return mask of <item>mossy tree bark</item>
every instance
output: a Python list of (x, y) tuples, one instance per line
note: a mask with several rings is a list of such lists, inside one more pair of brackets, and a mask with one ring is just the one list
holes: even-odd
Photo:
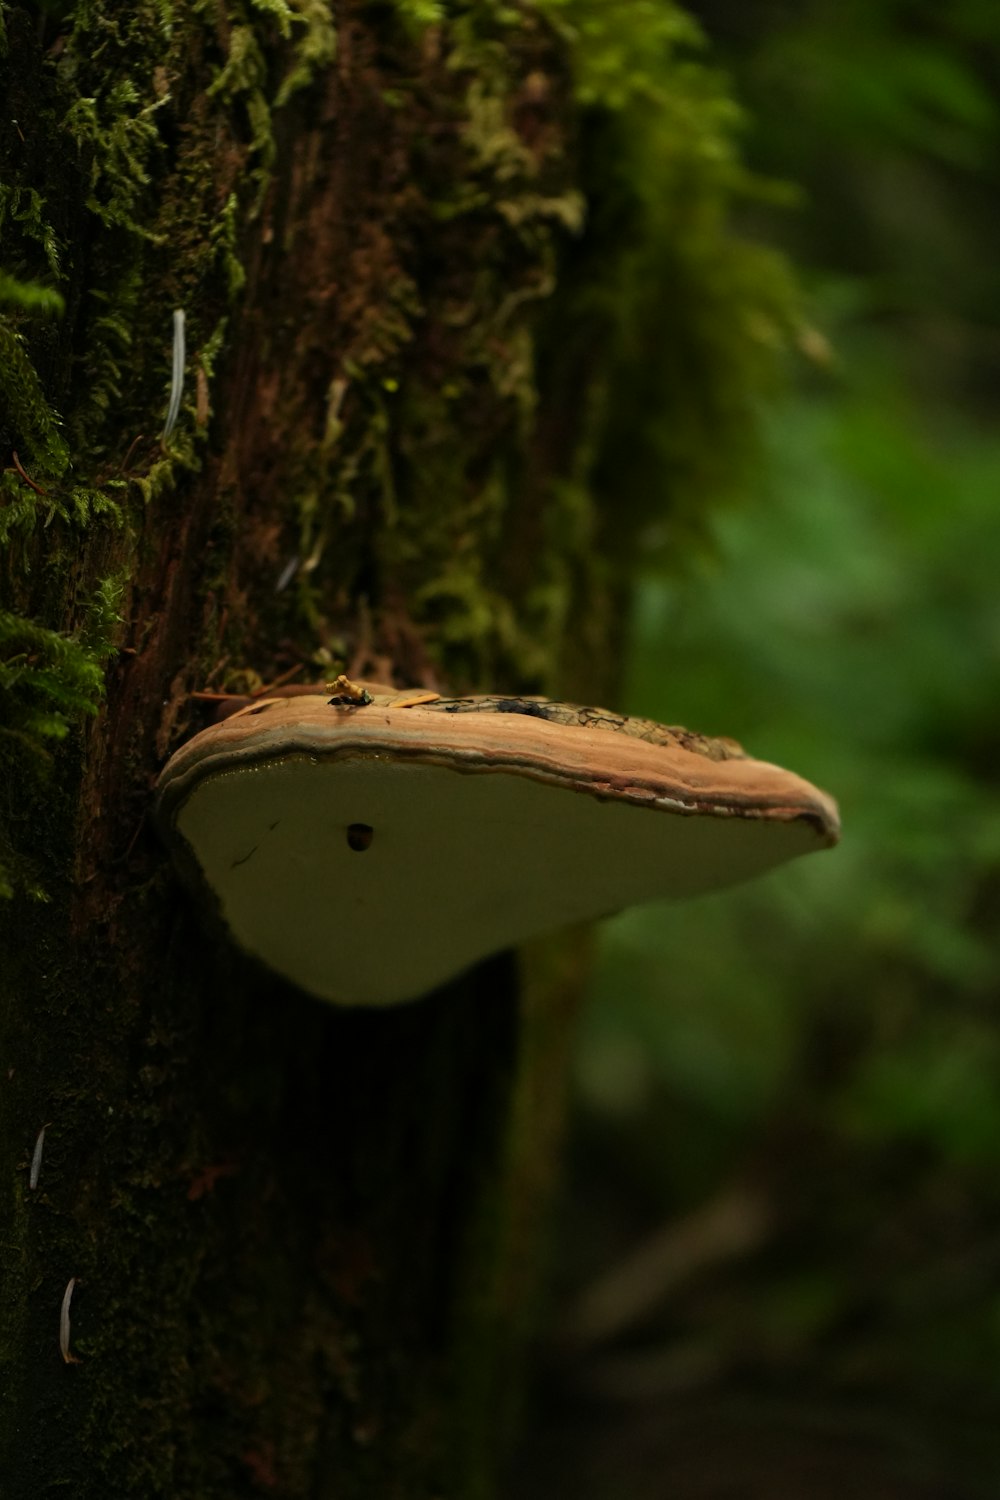
[[(193, 689), (246, 690), (291, 671), (321, 680), (339, 668), (400, 683), (605, 696), (613, 680), (624, 570), (643, 510), (602, 508), (592, 478), (626, 441), (606, 392), (618, 292), (630, 270), (587, 172), (607, 171), (579, 105), (579, 57), (543, 7), (380, 5), (320, 0), (79, 0), (70, 6), (3, 5), (1, 241), (0, 748), (3, 783), (0, 925), (0, 1476), (9, 1500), (32, 1500), (70, 1488), (80, 1497), (485, 1495), (502, 1443), (534, 1279), (538, 1225), (553, 1167), (567, 1030), (581, 971), (575, 945), (541, 945), (525, 958), (501, 957), (419, 1004), (378, 1015), (336, 1012), (280, 987), (202, 932), (145, 822), (152, 784), (169, 748), (206, 721)], [(677, 157), (699, 183), (670, 243), (676, 298), (692, 264), (710, 268), (674, 333), (710, 372), (677, 426), (722, 404), (711, 326), (748, 298), (713, 286), (726, 235), (700, 221), (725, 192), (690, 137)], [(180, 422), (164, 441), (174, 309), (184, 310), (187, 336)], [(74, 1277), (68, 1341), (60, 1352), (60, 1304)], [(697, 464), (675, 461), (675, 501)]]

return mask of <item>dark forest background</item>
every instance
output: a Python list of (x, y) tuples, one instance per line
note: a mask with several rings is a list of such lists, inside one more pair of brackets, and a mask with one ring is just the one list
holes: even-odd
[(549, 1332), (539, 1352), (529, 1440), (511, 1494), (602, 1500), (714, 1500), (717, 1496), (986, 1498), (1000, 1479), (1000, 1043), (997, 1025), (1000, 906), (1000, 286), (994, 266), (1000, 167), (1000, 15), (984, 0), (942, 6), (905, 0), (737, 4), (708, 0), (693, 8), (743, 110), (743, 153), (758, 182), (743, 201), (738, 228), (789, 253), (803, 286), (805, 322), (783, 391), (766, 405), (763, 446), (750, 479), (728, 499), (701, 548), (651, 526), (632, 622), (626, 709), (741, 739), (758, 755), (791, 765), (839, 795), (846, 829), (841, 849), (744, 890), (683, 907), (627, 913), (601, 930), (598, 968), (577, 1049), (571, 1163), (553, 1251)]

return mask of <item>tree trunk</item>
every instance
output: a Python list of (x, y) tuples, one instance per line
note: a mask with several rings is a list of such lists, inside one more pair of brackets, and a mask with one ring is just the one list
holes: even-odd
[[(581, 124), (571, 42), (541, 8), (470, 4), (442, 22), (433, 3), (330, 5), (324, 0), (79, 0), (72, 6), (3, 5), (2, 240), (0, 563), (0, 1062), (0, 1488), (5, 1497), (305, 1497), (487, 1495), (504, 1442), (536, 1278), (539, 1225), (555, 1161), (567, 1035), (584, 963), (581, 944), (560, 939), (490, 961), (430, 998), (380, 1014), (337, 1011), (280, 986), (202, 930), (146, 820), (153, 782), (169, 750), (208, 721), (195, 690), (249, 690), (291, 672), (318, 682), (340, 670), (402, 683), (606, 697), (614, 679), (624, 572), (642, 507), (602, 512), (585, 482), (626, 430), (608, 419), (609, 309), (624, 274), (586, 176), (600, 156)], [(185, 320), (180, 419), (162, 438), (170, 391), (176, 309)]]

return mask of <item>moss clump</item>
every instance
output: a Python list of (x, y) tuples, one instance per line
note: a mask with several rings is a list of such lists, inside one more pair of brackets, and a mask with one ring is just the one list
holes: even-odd
[[(5, 264), (19, 271), (21, 265), (33, 263), (37, 258), (28, 247), (41, 249), (45, 270), (56, 279), (62, 274), (58, 241), (53, 227), (45, 211), (45, 203), (39, 191), (29, 184), (0, 183), (0, 233), (3, 237)], [(24, 308), (29, 307), (29, 302), (16, 295), (7, 299)]]
[(70, 722), (81, 714), (94, 714), (103, 691), (103, 674), (94, 653), (75, 639), (46, 629), (26, 619), (0, 611), (0, 688), (4, 709), (0, 735), (24, 741), (61, 739), (68, 733)]
[(0, 270), (0, 303), (12, 304), (26, 311), (61, 315), (65, 310), (64, 298), (57, 291), (34, 282), (24, 282)]
[(589, 183), (587, 231), (565, 266), (568, 295), (549, 333), (548, 360), (560, 364), (559, 340), (576, 360), (582, 340), (599, 341), (609, 358), (593, 391), (595, 440), (591, 448), (591, 482), (600, 494), (614, 495), (636, 524), (656, 523), (644, 540), (672, 549), (681, 530), (700, 529), (706, 511), (736, 489), (756, 451), (760, 399), (773, 386), (781, 355), (800, 331), (801, 313), (795, 282), (781, 256), (736, 234), (732, 223), (742, 204), (783, 192), (749, 175), (738, 150), (744, 119), (723, 78), (704, 62), (704, 38), (693, 18), (669, 0), (537, 0), (572, 50), (575, 93), (582, 108), (583, 173)]
[(393, 0), (394, 7), (401, 20), (416, 31), (420, 31), (430, 26), (439, 24), (445, 17), (445, 7), (441, 0)]
[(59, 430), (59, 419), (50, 407), (26, 350), (23, 336), (5, 320), (0, 319), (0, 366), (3, 370), (2, 387), (9, 433), (20, 448), (24, 459), (38, 471), (40, 484), (50, 479), (57, 480), (65, 473), (69, 459), (68, 445)]
[[(121, 619), (120, 608), (126, 582), (120, 575), (103, 579), (82, 608), (82, 626), (74, 636), (50, 630), (30, 620), (0, 609), (0, 783), (44, 779), (51, 766), (53, 747), (67, 737), (74, 722), (96, 713), (104, 693), (104, 663)], [(15, 822), (0, 820), (0, 897), (10, 898), (16, 891), (44, 900), (31, 842)]]

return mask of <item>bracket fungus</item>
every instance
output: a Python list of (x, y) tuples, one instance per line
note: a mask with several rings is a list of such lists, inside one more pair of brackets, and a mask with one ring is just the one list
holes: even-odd
[(156, 822), (182, 876), (213, 907), (239, 947), (303, 990), (339, 1004), (375, 1006), (415, 999), (488, 955), (549, 929), (659, 898), (688, 897), (746, 880), (800, 854), (836, 843), (840, 828), (833, 800), (791, 772), (750, 758), (732, 741), (544, 699), (488, 696), (450, 699), (419, 691), (406, 693), (341, 678), (330, 693), (260, 699), (187, 741), (170, 759), (158, 781)]

